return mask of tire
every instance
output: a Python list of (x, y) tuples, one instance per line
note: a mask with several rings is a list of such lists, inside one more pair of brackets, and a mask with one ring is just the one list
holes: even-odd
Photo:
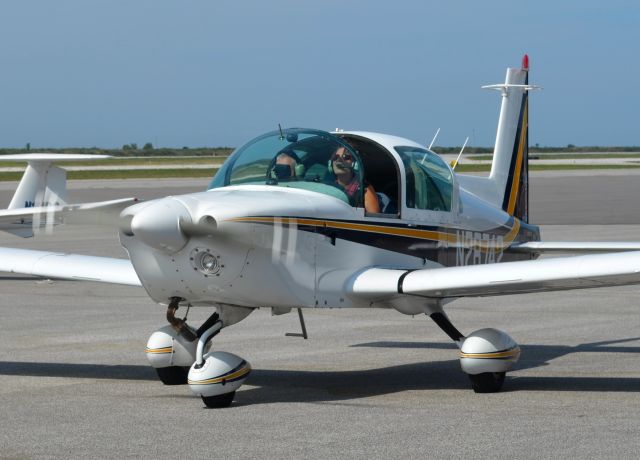
[(489, 373), (483, 373), (475, 375), (469, 375), (474, 393), (494, 393), (500, 391), (503, 385), (505, 378), (505, 372)]
[(155, 368), (159, 378), (164, 385), (180, 385), (187, 384), (189, 368), (182, 367), (176, 366), (170, 366), (172, 367)]
[(205, 405), (209, 408), (225, 408), (230, 406), (235, 396), (235, 391), (221, 395), (206, 397), (203, 396), (202, 399)]

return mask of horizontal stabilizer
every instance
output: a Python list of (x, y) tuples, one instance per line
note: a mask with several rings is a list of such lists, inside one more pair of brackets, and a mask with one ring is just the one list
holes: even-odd
[(636, 284), (640, 284), (640, 251), (618, 253), (596, 254), (570, 257), (564, 257), (505, 263), (415, 270), (414, 271), (376, 268), (367, 269), (354, 276), (347, 289), (352, 295), (373, 300), (382, 300), (392, 298), (402, 294), (434, 298), (445, 298), (500, 295)]
[(63, 224), (98, 225), (118, 227), (119, 223), (118, 218), (122, 210), (138, 201), (135, 197), (101, 202), (65, 205), (50, 206), (0, 210), (0, 230), (20, 234), (19, 230), (25, 230), (26, 236), (31, 236), (30, 231), (34, 228), (43, 228), (54, 225)]
[(141, 286), (140, 281), (130, 261), (125, 259), (69, 254), (54, 252), (7, 248), (0, 247), (0, 271), (58, 279), (91, 281), (134, 286)]

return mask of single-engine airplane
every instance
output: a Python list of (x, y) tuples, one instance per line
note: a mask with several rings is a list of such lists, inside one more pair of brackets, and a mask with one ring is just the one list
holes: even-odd
[[(520, 68), (508, 68), (505, 83), (486, 87), (500, 91), (502, 101), (491, 171), (487, 178), (458, 174), (435, 153), (412, 140), (371, 132), (280, 129), (252, 140), (234, 152), (215, 175), (207, 191), (140, 202), (130, 199), (78, 205), (64, 204), (65, 172), (51, 163), (55, 159), (45, 154), (13, 156), (30, 162), (8, 209), (0, 212), (0, 228), (26, 237), (43, 225), (90, 223), (115, 226), (130, 260), (5, 248), (0, 248), (0, 271), (58, 278), (142, 286), (154, 301), (166, 307), (168, 324), (150, 335), (145, 354), (164, 384), (187, 384), (210, 407), (228, 406), (252, 369), (247, 361), (230, 353), (211, 350), (211, 339), (224, 328), (240, 321), (257, 308), (267, 307), (279, 314), (302, 308), (391, 308), (408, 315), (426, 314), (458, 345), (461, 365), (476, 392), (497, 392), (521, 352), (517, 343), (504, 332), (489, 327), (464, 335), (449, 321), (443, 306), (460, 297), (487, 296), (640, 283), (640, 243), (577, 243), (541, 242), (539, 228), (529, 223), (528, 176), (528, 94), (534, 87), (528, 83), (529, 63), (526, 55)], [(212, 315), (197, 329), (175, 315), (180, 307), (214, 308)], [(546, 252), (591, 253), (535, 260)]]

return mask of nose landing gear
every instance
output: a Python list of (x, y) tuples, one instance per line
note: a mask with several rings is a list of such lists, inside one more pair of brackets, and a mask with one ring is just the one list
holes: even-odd
[(200, 396), (207, 407), (214, 408), (228, 407), (232, 402), (236, 391), (242, 384), (251, 371), (251, 365), (241, 358), (233, 354), (221, 351), (210, 352), (205, 355), (205, 349), (212, 338), (219, 333), (224, 324), (215, 312), (214, 315), (205, 322), (198, 332), (199, 337), (196, 352), (196, 359), (188, 372), (188, 382), (191, 389), (195, 394)]
[(233, 354), (221, 351), (209, 353), (203, 357), (202, 364), (194, 363), (189, 372), (188, 382), (191, 389), (195, 394), (200, 396), (207, 407), (212, 408), (228, 407), (232, 402), (236, 391), (242, 384), (251, 371), (251, 367), (248, 362)]
[(192, 391), (201, 398), (207, 407), (214, 408), (228, 407), (232, 403), (236, 391), (243, 383), (251, 371), (251, 366), (247, 361), (233, 354), (221, 351), (209, 352), (211, 341), (220, 331), (224, 327), (240, 320), (248, 315), (251, 310), (231, 307), (220, 307), (225, 323), (221, 318), (217, 311), (203, 323), (197, 331), (191, 328), (184, 319), (179, 319), (174, 316), (181, 298), (173, 298), (167, 310), (167, 318), (170, 324), (161, 328), (152, 334), (148, 341), (146, 351), (149, 362), (156, 370), (161, 381), (167, 385), (189, 384)]

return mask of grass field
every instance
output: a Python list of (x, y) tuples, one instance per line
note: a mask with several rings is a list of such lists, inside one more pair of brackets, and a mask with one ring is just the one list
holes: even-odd
[[(560, 153), (556, 154), (536, 153), (529, 153), (530, 158), (536, 158), (542, 160), (559, 160), (566, 159), (570, 160), (579, 159), (632, 159), (636, 158), (640, 159), (640, 153), (626, 153), (612, 152), (610, 153)], [(464, 158), (475, 161), (483, 161), (492, 160), (492, 155), (469, 155)]]
[[(67, 171), (67, 178), (71, 180), (98, 179), (124, 179), (147, 178), (200, 178), (207, 177), (212, 178), (216, 173), (218, 168), (212, 164), (211, 168), (198, 169), (190, 168), (160, 169), (135, 169), (99, 170)], [(636, 165), (581, 165), (561, 164), (559, 165), (529, 165), (530, 170), (535, 171), (587, 170), (626, 169), (636, 169), (640, 168), (640, 164)], [(456, 173), (479, 172), (488, 172), (491, 166), (487, 164), (460, 164), (455, 169)], [(23, 173), (20, 171), (10, 172), (0, 172), (0, 181), (19, 181)]]
[[(552, 165), (545, 164), (539, 165), (534, 165), (530, 164), (528, 169), (532, 171), (575, 170), (595, 170), (618, 169), (635, 169), (640, 168), (640, 164), (636, 165), (625, 164), (607, 165), (599, 165), (601, 164), (591, 165), (562, 164)], [(490, 172), (491, 164), (460, 164), (455, 169), (456, 173), (473, 172)]]
[[(196, 156), (184, 156), (182, 157), (156, 157), (134, 158), (113, 158), (79, 161), (60, 161), (55, 163), (61, 166), (132, 166), (146, 166), (177, 164), (203, 164), (220, 165), (226, 160), (227, 156), (208, 157)], [(23, 161), (0, 161), (0, 167), (23, 167), (26, 163)]]
[[(67, 171), (67, 177), (72, 180), (93, 179), (124, 179), (147, 178), (163, 178), (212, 177), (227, 156), (183, 156), (115, 157), (107, 159), (84, 161), (65, 161), (57, 163), (63, 167), (93, 167), (116, 166), (120, 168), (114, 170), (102, 169), (95, 169), (76, 171)], [(530, 164), (530, 170), (535, 171), (571, 170), (628, 169), (640, 168), (640, 160), (637, 165), (629, 164), (596, 164), (592, 165), (582, 164), (558, 164), (548, 165)], [(546, 154), (534, 155), (542, 159), (615, 159), (640, 159), (640, 153), (617, 153), (572, 153)], [(488, 172), (491, 164), (470, 164), (466, 163), (456, 166), (456, 172), (460, 173), (471, 172)], [(0, 181), (18, 181), (22, 176), (22, 171), (0, 171)], [(7, 167), (25, 167), (25, 162), (13, 161), (0, 161), (0, 168)], [(491, 160), (492, 155), (471, 155), (466, 158), (473, 160)], [(189, 168), (188, 165), (210, 165), (210, 168)], [(165, 167), (176, 164), (174, 169)], [(126, 169), (130, 166), (142, 169)], [(166, 169), (159, 169), (163, 165)]]

